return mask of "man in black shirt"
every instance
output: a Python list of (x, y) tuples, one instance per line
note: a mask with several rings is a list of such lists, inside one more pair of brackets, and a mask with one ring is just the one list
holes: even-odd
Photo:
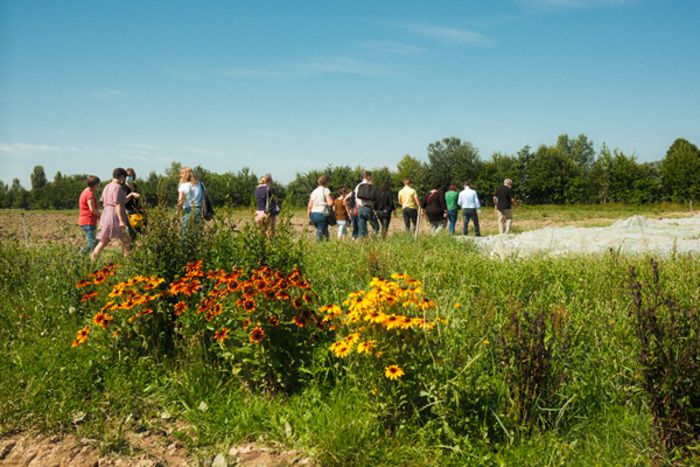
[(503, 185), (496, 189), (496, 193), (493, 199), (498, 218), (499, 234), (510, 233), (512, 222), (512, 207), (516, 200), (512, 196), (512, 179), (505, 179)]

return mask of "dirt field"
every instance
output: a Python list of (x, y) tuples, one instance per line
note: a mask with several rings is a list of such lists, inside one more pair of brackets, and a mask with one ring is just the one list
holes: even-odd
[(228, 465), (247, 466), (314, 466), (314, 462), (297, 451), (272, 448), (255, 443), (233, 446), (222, 452), (212, 453), (201, 458), (193, 458), (178, 441), (161, 434), (146, 431), (141, 433), (131, 433), (126, 435), (127, 445), (122, 447), (119, 453), (103, 454), (96, 440), (86, 439), (76, 439), (73, 435), (48, 437), (35, 433), (20, 433), (0, 437), (0, 465), (7, 466), (105, 466), (109, 467), (128, 466), (144, 467), (169, 466), (210, 465), (219, 467)]
[[(637, 209), (630, 207), (569, 206), (565, 207), (558, 206), (524, 207), (515, 209), (513, 229), (515, 233), (551, 226), (606, 226), (618, 219), (638, 214), (653, 218), (685, 217), (691, 215), (689, 211), (680, 210), (678, 206), (665, 206), (661, 205)], [(78, 247), (84, 245), (84, 236), (77, 224), (77, 211), (36, 211), (0, 210), (0, 241), (15, 240), (27, 245), (46, 243), (69, 243)], [(496, 216), (492, 208), (483, 208), (480, 215), (481, 235), (492, 235), (497, 233)], [(316, 231), (309, 223), (304, 210), (295, 210), (292, 216), (292, 224), (296, 230), (312, 239)], [(241, 226), (253, 220), (253, 214), (248, 210), (237, 209), (233, 213), (233, 219), (236, 225)], [(404, 230), (403, 221), (399, 210), (392, 219), (389, 231), (390, 235)], [(428, 223), (424, 218), (420, 223), (420, 233), (426, 233), (430, 230)], [(458, 235), (462, 230), (462, 219), (460, 213), (456, 228)], [(336, 227), (331, 227), (331, 237), (335, 238)], [(473, 236), (473, 225), (469, 225), (469, 233)]]

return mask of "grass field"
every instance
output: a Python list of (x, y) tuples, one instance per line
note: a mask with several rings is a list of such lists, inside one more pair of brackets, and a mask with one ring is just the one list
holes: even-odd
[[(251, 213), (218, 211), (218, 219), (197, 236), (181, 242), (170, 213), (152, 210), (149, 230), (127, 261), (109, 250), (96, 266), (76, 253), (80, 231), (71, 224), (74, 213), (0, 212), (0, 432), (5, 436), (30, 430), (92, 439), (103, 453), (133, 455), (132, 435), (146, 430), (182, 444), (192, 463), (206, 463), (230, 446), (252, 441), (295, 449), (322, 465), (642, 465), (698, 462), (697, 375), (698, 363), (697, 304), (700, 297), (700, 262), (695, 255), (676, 255), (652, 265), (650, 257), (599, 256), (493, 261), (446, 235), (414, 237), (401, 233), (398, 218), (393, 221), (396, 233), (384, 241), (314, 243), (301, 211), (289, 217), (271, 243), (246, 224)], [(655, 218), (687, 215), (682, 206), (663, 205), (640, 208), (620, 206), (522, 207), (515, 212), (515, 225), (520, 231), (550, 225), (600, 226), (637, 213)], [(666, 419), (684, 424), (659, 424), (659, 405), (675, 400)], [(482, 211), (485, 234), (495, 231), (492, 212)], [(104, 276), (93, 272), (112, 261), (119, 266)], [(673, 371), (655, 379), (663, 357)], [(76, 332), (90, 326), (89, 337), (82, 343)], [(652, 307), (658, 313), (652, 321), (642, 319)], [(651, 396), (654, 391), (667, 397), (660, 402)], [(662, 348), (681, 358), (669, 358)]]

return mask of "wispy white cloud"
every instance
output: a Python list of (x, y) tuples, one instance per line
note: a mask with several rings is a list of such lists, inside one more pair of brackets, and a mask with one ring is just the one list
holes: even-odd
[(7, 103), (25, 104), (29, 102), (28, 100), (13, 98), (9, 98), (1, 96), (0, 97), (0, 102)]
[(190, 81), (194, 82), (201, 81), (212, 78), (211, 76), (207, 76), (207, 73), (199, 70), (189, 71), (185, 71), (168, 66), (157, 64), (153, 65), (158, 68), (166, 74), (181, 81)]
[(359, 47), (382, 53), (407, 56), (412, 55), (418, 55), (424, 53), (425, 49), (422, 47), (402, 43), (393, 41), (383, 40), (373, 40), (360, 43)]
[(162, 147), (148, 143), (130, 143), (125, 145), (126, 148), (131, 150), (145, 152), (160, 151)]
[(339, 56), (337, 57), (322, 57), (299, 64), (299, 68), (311, 74), (322, 74), (326, 73), (345, 74), (380, 77), (392, 74), (386, 66), (387, 65), (369, 62), (365, 60), (349, 57)]
[(98, 90), (92, 93), (93, 99), (103, 102), (109, 102), (114, 100), (122, 96), (127, 95), (123, 92), (118, 90), (110, 89), (101, 89), (103, 90)]
[(388, 65), (373, 62), (353, 57), (341, 56), (329, 56), (327, 57), (319, 57), (297, 62), (286, 63), (278, 65), (264, 65), (255, 67), (236, 67), (214, 71), (204, 72), (210, 75), (223, 77), (246, 78), (267, 79), (304, 78), (326, 74), (338, 74), (377, 77), (393, 75), (392, 71)]
[(217, 156), (221, 156), (225, 153), (219, 150), (215, 150), (190, 146), (184, 146), (182, 151), (199, 156), (206, 157)]
[(547, 10), (577, 9), (591, 7), (599, 7), (630, 4), (632, 0), (516, 0), (516, 2), (530, 9)]
[(464, 28), (451, 27), (413, 23), (397, 23), (395, 26), (421, 36), (427, 37), (444, 43), (453, 44), (487, 45), (493, 42), (492, 39), (478, 32)]
[(56, 146), (44, 144), (40, 144), (17, 142), (12, 143), (0, 143), (0, 153), (16, 154), (30, 152), (40, 152), (71, 151), (83, 151), (87, 148), (74, 147)]
[(301, 77), (300, 71), (298, 70), (279, 68), (275, 69), (270, 67), (262, 66), (260, 67), (236, 67), (208, 73), (211, 75), (236, 78), (257, 79), (257, 78), (264, 79), (293, 78)]

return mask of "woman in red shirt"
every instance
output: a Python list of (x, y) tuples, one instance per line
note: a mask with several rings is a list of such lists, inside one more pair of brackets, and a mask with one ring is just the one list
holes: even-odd
[(79, 198), (79, 225), (84, 232), (86, 237), (87, 244), (82, 250), (83, 253), (88, 253), (92, 251), (97, 243), (96, 236), (96, 228), (100, 215), (97, 202), (95, 196), (96, 189), (100, 183), (100, 180), (97, 176), (89, 175), (86, 181), (87, 186), (82, 192)]

